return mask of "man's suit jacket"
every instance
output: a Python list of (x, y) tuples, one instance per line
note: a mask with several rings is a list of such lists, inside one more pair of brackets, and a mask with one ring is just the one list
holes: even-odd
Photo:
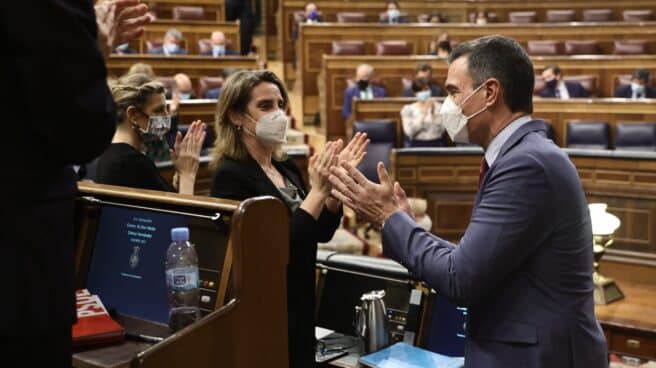
[[(352, 103), (353, 98), (360, 98), (360, 89), (356, 86), (351, 86), (346, 89), (344, 93), (343, 105), (342, 114), (344, 120), (348, 119), (351, 115)], [(383, 97), (387, 97), (387, 92), (383, 87), (375, 85), (371, 85), (372, 90), (374, 98)]]
[[(431, 97), (438, 97), (442, 96), (442, 91), (441, 87), (435, 84), (431, 83), (430, 86), (431, 93)], [(404, 88), (402, 94), (403, 97), (414, 97), (416, 93), (412, 91), (412, 88)]]
[[(632, 90), (631, 85), (621, 85), (616, 89), (615, 93), (615, 97), (622, 98), (632, 98)], [(656, 89), (652, 88), (653, 87), (646, 86), (645, 89), (645, 97), (648, 98), (656, 98)]]
[[(239, 53), (234, 50), (230, 49), (225, 49), (225, 54), (223, 55), (222, 56), (232, 56), (240, 55)], [(207, 56), (213, 56), (211, 48), (210, 50), (207, 50), (200, 53), (200, 55)], [(218, 56), (216, 57), (222, 57), (220, 56)]]
[[(574, 81), (563, 81), (566, 87), (569, 94), (570, 98), (580, 98), (589, 97), (587, 90), (578, 82)], [(541, 92), (540, 96), (543, 97), (552, 97), (550, 98), (556, 97), (556, 91), (557, 87), (555, 88), (546, 88)]]
[(406, 213), (398, 212), (386, 221), (382, 230), (384, 253), (404, 265), (417, 277), (425, 281), (438, 292), (457, 304), (468, 308), (466, 328), (465, 361), (469, 367), (607, 367), (607, 355), (604, 335), (594, 315), (592, 271), (593, 260), (591, 223), (586, 200), (576, 169), (565, 154), (548, 140), (542, 121), (532, 121), (520, 127), (505, 144), (484, 178), (476, 197), (470, 222), (458, 246), (422, 230)]
[[(106, 69), (96, 41), (97, 26), (92, 1), (81, 1), (26, 0), (15, 2), (0, 2), (0, 43), (11, 46), (11, 50), (0, 61), (0, 108), (7, 123), (2, 128), (6, 138), (0, 148), (6, 178), (0, 194), (0, 222), (4, 228), (0, 232), (0, 243), (5, 261), (0, 269), (0, 278), (7, 281), (3, 287), (4, 302), (0, 304), (0, 338), (27, 336), (37, 344), (40, 335), (69, 329), (76, 317), (74, 289), (74, 247), (73, 218), (77, 176), (70, 165), (82, 165), (98, 156), (110, 143), (116, 124), (115, 106), (106, 82)], [(56, 92), (44, 97), (44, 86), (56, 86)]]
[(218, 99), (220, 95), (222, 88), (213, 88), (215, 89), (210, 89), (206, 91), (205, 92), (203, 98), (208, 99)]
[[(314, 366), (315, 345), (314, 332), (315, 290), (314, 285), (316, 261), (317, 242), (326, 242), (330, 240), (339, 225), (341, 212), (336, 214), (324, 209), (317, 221), (303, 209), (299, 208), (295, 211), (290, 213), (290, 256), (287, 271), (289, 355), (291, 368), (304, 368)], [(214, 176), (211, 195), (215, 197), (238, 200), (242, 200), (256, 196), (268, 195), (276, 197), (284, 201), (279, 191), (252, 157), (248, 156), (243, 162), (225, 158), (220, 164)], [(305, 198), (307, 191), (300, 172), (291, 160), (281, 161), (272, 160), (274, 165), (282, 175), (292, 182), (300, 191), (301, 197)]]
[[(164, 54), (164, 50), (163, 47), (159, 46), (160, 47), (155, 47), (149, 50), (148, 53), (149, 54), (159, 54), (163, 55)], [(179, 47), (176, 52), (173, 53), (173, 55), (185, 55), (187, 54), (187, 50), (185, 48)]]

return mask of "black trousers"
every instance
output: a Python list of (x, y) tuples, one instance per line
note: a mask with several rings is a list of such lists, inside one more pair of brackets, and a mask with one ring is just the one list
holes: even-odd
[(240, 49), (242, 55), (246, 55), (250, 52), (252, 44), (253, 34), (256, 26), (254, 10), (253, 9), (252, 0), (227, 0), (225, 5), (226, 9), (226, 19), (229, 21), (240, 20)]

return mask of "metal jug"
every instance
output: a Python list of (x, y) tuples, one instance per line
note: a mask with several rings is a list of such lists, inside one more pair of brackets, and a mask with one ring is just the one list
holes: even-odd
[(387, 313), (383, 298), (386, 295), (384, 289), (363, 294), (361, 298), (361, 305), (355, 307), (355, 319), (356, 335), (362, 339), (364, 343), (364, 353), (371, 353), (379, 350), (389, 345), (389, 331)]

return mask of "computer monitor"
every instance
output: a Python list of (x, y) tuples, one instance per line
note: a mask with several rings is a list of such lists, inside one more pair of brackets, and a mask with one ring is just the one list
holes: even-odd
[(191, 213), (178, 213), (157, 208), (137, 208), (130, 206), (103, 204), (100, 209), (95, 233), (94, 240), (86, 277), (86, 287), (92, 294), (97, 294), (108, 309), (113, 309), (123, 315), (160, 323), (168, 323), (168, 303), (165, 278), (165, 262), (166, 252), (171, 242), (170, 230), (175, 227), (188, 227), (190, 231), (190, 242), (194, 244), (199, 257), (199, 280), (201, 288), (200, 305), (202, 314), (208, 313), (215, 309), (218, 289), (227, 248), (228, 228), (220, 223)]

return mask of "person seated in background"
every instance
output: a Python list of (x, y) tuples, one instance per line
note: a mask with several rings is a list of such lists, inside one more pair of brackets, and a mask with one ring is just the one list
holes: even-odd
[[(440, 87), (432, 81), (432, 68), (430, 64), (425, 63), (421, 63), (417, 65), (414, 76), (415, 80), (419, 79), (423, 79), (427, 83), (429, 87), (431, 97), (437, 97), (442, 96), (442, 91)], [(402, 96), (405, 97), (410, 97), (415, 96), (415, 92), (411, 86), (403, 89)]]
[(651, 78), (649, 70), (645, 69), (636, 69), (632, 75), (631, 84), (627, 85), (620, 85), (615, 92), (615, 97), (622, 98), (640, 99), (643, 98), (656, 98), (656, 89), (649, 86)]
[(205, 50), (200, 54), (203, 55), (217, 57), (235, 55), (240, 55), (235, 51), (227, 48), (226, 43), (226, 38), (224, 32), (219, 31), (215, 31), (211, 33), (210, 41), (211, 45), (211, 49)]
[(304, 14), (306, 23), (318, 23), (322, 21), (322, 20), (318, 11), (318, 8), (316, 4), (312, 2), (308, 2), (305, 6), (305, 10)]
[(152, 68), (149, 64), (143, 63), (134, 63), (130, 68), (126, 74), (135, 74), (139, 73), (144, 74), (151, 78), (155, 78), (155, 74)]
[(474, 23), (477, 25), (486, 25), (488, 22), (488, 15), (487, 11), (481, 10), (479, 10), (476, 14), (475, 18), (474, 19)]
[(154, 162), (141, 152), (142, 143), (147, 140), (161, 140), (170, 128), (170, 116), (167, 109), (163, 85), (144, 74), (129, 74), (120, 78), (111, 88), (112, 95), (115, 101), (117, 127), (111, 144), (99, 158), (97, 169), (97, 179), (98, 183), (146, 189), (193, 194), (195, 180), (199, 165), (199, 155), (205, 136), (204, 124), (200, 121), (193, 122), (184, 138), (179, 132), (176, 136), (174, 147), (169, 154), (176, 171), (172, 185), (162, 178)]
[(566, 99), (573, 98), (589, 97), (589, 95), (585, 88), (578, 82), (574, 81), (564, 81), (562, 73), (560, 69), (557, 65), (552, 65), (546, 67), (542, 73), (545, 82), (545, 86), (540, 95), (542, 97)]
[(447, 19), (441, 14), (438, 12), (434, 11), (430, 13), (429, 19), (429, 23), (446, 23), (447, 21)]
[[(222, 87), (216, 87), (218, 88), (209, 89), (205, 91), (202, 97), (205, 99), (218, 99), (220, 96), (222, 89)], [(222, 76), (224, 82), (228, 77), (237, 71), (237, 69), (233, 68), (227, 68), (222, 71), (221, 78)]]
[(400, 10), (400, 6), (398, 1), (387, 1), (386, 5), (387, 11), (387, 20), (381, 20), (381, 22), (385, 23), (393, 24), (404, 23), (407, 21), (401, 15)]
[(178, 30), (174, 28), (170, 28), (166, 33), (161, 47), (156, 47), (149, 50), (149, 54), (177, 55), (183, 55), (187, 54), (186, 49), (181, 46), (183, 38), (182, 33)]
[(418, 100), (414, 103), (405, 105), (400, 112), (404, 135), (410, 141), (421, 143), (426, 143), (426, 145), (442, 145), (442, 137), (445, 130), (440, 117), (439, 112), (441, 107), (440, 103), (431, 98), (431, 90), (427, 78), (416, 78), (412, 84), (412, 90), (414, 95)]
[(451, 50), (451, 45), (449, 35), (446, 33), (442, 33), (432, 40), (429, 46), (429, 54), (438, 56), (442, 58), (447, 58)]
[(351, 106), (352, 100), (356, 98), (363, 99), (369, 99), (383, 97), (387, 97), (387, 91), (381, 86), (377, 86), (370, 83), (374, 72), (374, 68), (368, 64), (361, 64), (356, 68), (355, 85), (346, 88), (344, 95), (342, 113), (343, 120), (347, 120), (351, 114)]
[(192, 83), (189, 77), (184, 73), (175, 74), (173, 78), (175, 83), (173, 87), (172, 94), (178, 96), (180, 100), (196, 99), (195, 93), (193, 89)]

